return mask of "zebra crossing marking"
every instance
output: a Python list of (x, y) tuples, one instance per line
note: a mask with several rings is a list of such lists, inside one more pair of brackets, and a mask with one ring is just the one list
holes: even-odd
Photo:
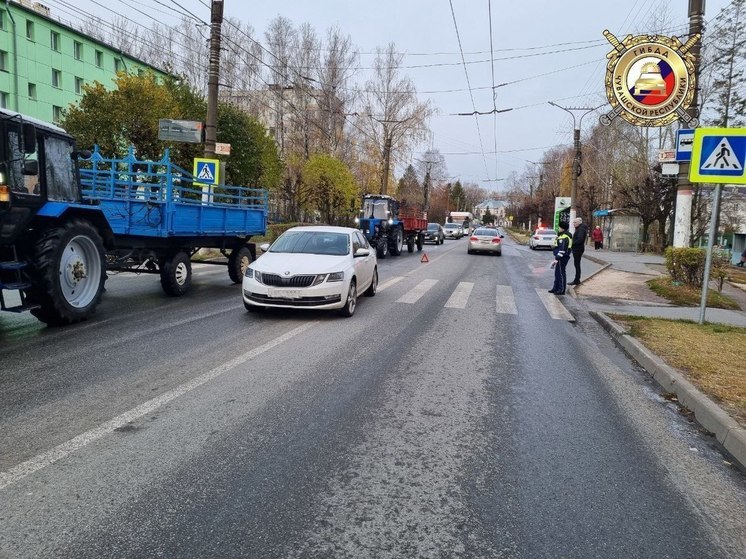
[(417, 302), (422, 296), (436, 284), (438, 283), (438, 280), (430, 279), (426, 279), (421, 282), (411, 290), (399, 298), (397, 302), (412, 304)]
[(392, 286), (400, 281), (404, 279), (404, 276), (398, 276), (400, 277), (395, 277), (390, 279), (384, 283), (379, 285), (377, 289), (378, 292), (382, 291)]
[(499, 314), (510, 314), (517, 315), (517, 307), (516, 307), (514, 294), (511, 286), (505, 285), (496, 285), (496, 312)]
[(564, 320), (574, 322), (575, 319), (564, 306), (556, 296), (547, 292), (542, 289), (536, 288), (536, 292), (547, 311), (554, 320)]
[(470, 295), (474, 286), (474, 283), (466, 282), (460, 282), (444, 306), (447, 308), (451, 308), (464, 309), (466, 306)]

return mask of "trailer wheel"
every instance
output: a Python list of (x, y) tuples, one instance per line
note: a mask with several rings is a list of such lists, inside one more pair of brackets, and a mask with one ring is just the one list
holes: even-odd
[(424, 245), (424, 235), (420, 233), (420, 234), (417, 235), (416, 246), (417, 246), (417, 250), (420, 251), (423, 249)]
[(403, 233), (401, 227), (396, 227), (393, 236), (393, 243), (391, 247), (390, 251), (393, 256), (398, 256), (401, 254), (403, 245)]
[(413, 253), (414, 252), (415, 244), (415, 238), (410, 236), (407, 240), (407, 249), (409, 253)]
[(246, 270), (252, 261), (252, 255), (250, 250), (246, 245), (233, 249), (230, 255), (228, 263), (228, 271), (230, 279), (236, 284), (241, 283)]
[(185, 251), (178, 251), (167, 256), (161, 260), (160, 278), (162, 287), (165, 293), (174, 297), (183, 295), (189, 290), (191, 283), (191, 277), (192, 273), (190, 257)]
[(32, 302), (39, 303), (39, 307), (29, 311), (38, 319), (50, 325), (62, 325), (75, 323), (84, 320), (94, 313), (103, 292), (106, 276), (103, 242), (96, 228), (86, 221), (75, 220), (65, 224), (48, 230), (36, 241), (33, 259), (34, 275), (34, 285), (28, 292), (29, 298)]
[(388, 239), (384, 237), (378, 241), (376, 249), (377, 257), (380, 259), (384, 259), (387, 257), (389, 248), (388, 245)]

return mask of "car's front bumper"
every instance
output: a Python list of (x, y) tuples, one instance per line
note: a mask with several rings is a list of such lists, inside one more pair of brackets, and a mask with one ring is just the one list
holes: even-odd
[(335, 282), (331, 284), (324, 283), (319, 285), (306, 288), (290, 288), (265, 286), (251, 279), (245, 279), (242, 287), (243, 299), (246, 304), (264, 307), (291, 308), (338, 309), (343, 307), (346, 301), (346, 295), (348, 291), (348, 282)]

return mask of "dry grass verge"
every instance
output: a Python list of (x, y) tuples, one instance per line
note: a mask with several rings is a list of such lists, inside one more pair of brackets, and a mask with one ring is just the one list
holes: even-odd
[[(684, 284), (674, 284), (669, 276), (662, 276), (649, 280), (646, 282), (650, 289), (658, 295), (665, 298), (675, 305), (682, 306), (699, 306), (701, 301), (701, 290)], [(717, 308), (739, 310), (740, 306), (736, 301), (714, 289), (708, 289), (707, 306), (713, 308)]]
[(729, 414), (746, 427), (746, 349), (746, 328), (708, 323), (701, 325), (689, 321), (660, 319), (620, 315), (611, 315), (615, 321), (625, 326), (631, 335), (673, 367), (680, 371), (698, 388), (719, 403)]

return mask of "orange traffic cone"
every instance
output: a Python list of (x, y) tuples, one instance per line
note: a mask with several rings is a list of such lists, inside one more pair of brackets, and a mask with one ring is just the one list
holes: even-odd
[(428, 257), (426, 253), (423, 253), (421, 260), (422, 263), (428, 263), (429, 261)]

